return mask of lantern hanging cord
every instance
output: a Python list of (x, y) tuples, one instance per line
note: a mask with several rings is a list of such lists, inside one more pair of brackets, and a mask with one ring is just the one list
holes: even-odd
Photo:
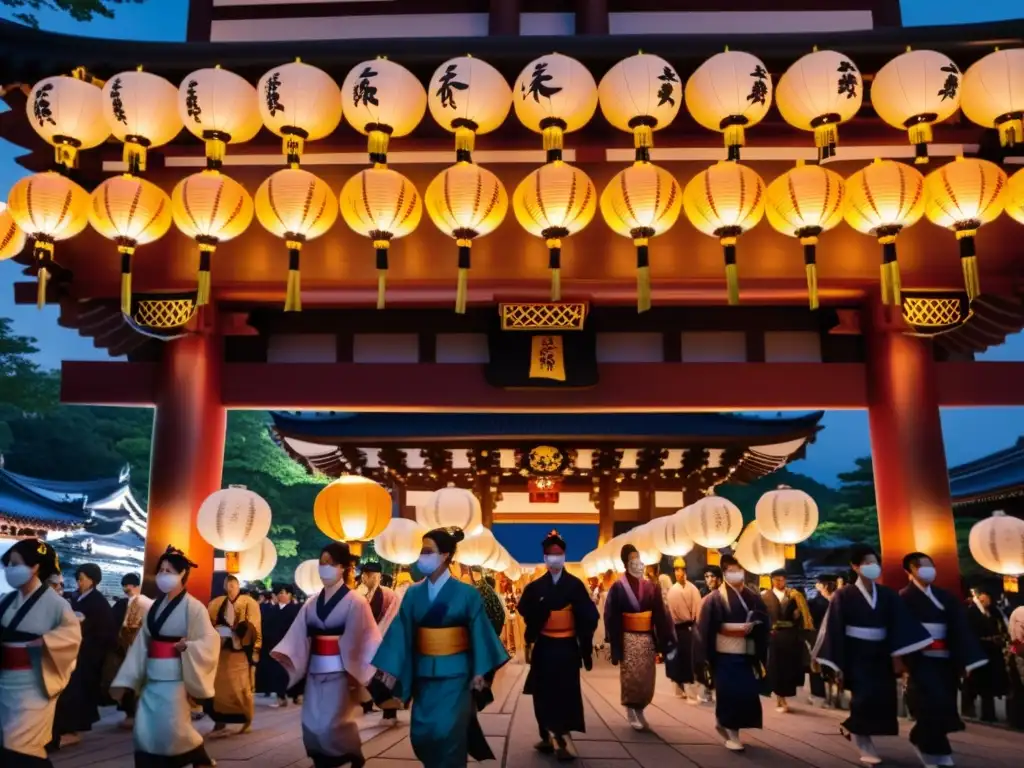
[(549, 269), (551, 273), (551, 280), (550, 297), (552, 302), (557, 302), (561, 300), (561, 258), (562, 238), (569, 235), (568, 230), (562, 227), (552, 227), (545, 230), (541, 233), (546, 238), (546, 245), (549, 250)]
[(655, 236), (655, 231), (647, 226), (634, 229), (631, 233), (636, 251), (637, 283), (637, 312), (642, 313), (650, 310), (652, 305), (651, 290), (651, 282), (649, 256), (649, 238)]
[(457, 290), (455, 310), (456, 314), (465, 314), (467, 305), (468, 283), (468, 276), (471, 264), (471, 252), (472, 240), (468, 238), (457, 238), (458, 252), (458, 267)]
[(301, 286), (300, 257), (302, 245), (302, 238), (286, 239), (289, 258), (289, 263), (284, 312), (298, 312), (302, 310), (301, 301)]
[(962, 229), (958, 229), (955, 234), (958, 241), (962, 271), (966, 291), (969, 301), (973, 301), (980, 293), (980, 278), (976, 252), (976, 239), (978, 222), (974, 221), (966, 225)]
[(387, 168), (387, 155), (390, 137), (393, 130), (391, 127), (383, 124), (373, 123), (367, 125), (366, 129), (368, 133), (368, 149), (370, 162), (374, 167), (381, 168)]
[(906, 123), (909, 141), (915, 148), (915, 164), (925, 164), (929, 163), (928, 146), (933, 140), (933, 133), (932, 122), (937, 118), (937, 114), (922, 114), (910, 119)]
[(650, 151), (653, 146), (653, 131), (657, 124), (657, 119), (650, 116), (638, 116), (631, 119), (628, 124), (633, 133), (636, 162), (650, 162)]
[(38, 237), (34, 240), (33, 253), (37, 266), (37, 308), (41, 310), (45, 307), (48, 283), (53, 262), (54, 243), (47, 238)]
[(387, 272), (389, 267), (388, 260), (388, 256), (390, 235), (383, 233), (375, 233), (374, 237), (373, 246), (375, 248), (376, 266), (378, 278), (377, 309), (381, 310), (385, 308), (386, 300)]
[(197, 275), (197, 289), (196, 306), (202, 306), (209, 304), (211, 291), (211, 258), (217, 246), (216, 238), (201, 236), (197, 238), (199, 253), (199, 265)]
[(745, 126), (749, 121), (744, 115), (731, 115), (720, 121), (720, 128), (723, 132), (724, 143), (727, 149), (727, 160), (736, 162), (740, 161), (741, 149), (745, 144)]
[(897, 259), (896, 238), (900, 227), (885, 227), (878, 230), (878, 242), (883, 246), (883, 254), (881, 266), (881, 292), (883, 305), (901, 305), (901, 282), (899, 266)]
[(282, 145), (282, 152), (285, 156), (289, 167), (293, 169), (299, 169), (306, 139), (308, 138), (308, 132), (302, 129), (292, 126), (286, 126), (281, 129)]
[(138, 176), (147, 170), (147, 149), (150, 145), (150, 140), (140, 136), (129, 135), (124, 138), (123, 159), (127, 166), (127, 174), (134, 176)]
[(803, 248), (806, 280), (808, 289), (809, 307), (812, 311), (819, 309), (818, 277), (816, 259), (816, 247), (818, 243), (818, 237), (822, 231), (820, 227), (805, 227), (796, 233)]
[(540, 124), (542, 135), (543, 147), (546, 152), (546, 161), (550, 163), (562, 159), (563, 151), (564, 132), (567, 126), (564, 120), (558, 118), (550, 117), (542, 120)]
[(121, 274), (120, 293), (121, 311), (127, 317), (131, 317), (132, 283), (132, 257), (136, 248), (135, 243), (127, 240), (123, 240), (118, 243), (118, 251), (121, 255)]
[(1004, 114), (996, 118), (994, 122), (999, 134), (1001, 146), (1006, 147), (1015, 147), (1019, 142), (1024, 141), (1024, 112), (1019, 111)]

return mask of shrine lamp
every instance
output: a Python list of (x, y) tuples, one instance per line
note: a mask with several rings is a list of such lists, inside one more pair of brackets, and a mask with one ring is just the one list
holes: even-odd
[(278, 561), (278, 553), (274, 544), (269, 538), (265, 538), (253, 547), (238, 553), (238, 565), (239, 569), (236, 575), (243, 581), (258, 581), (264, 579), (272, 573)]
[(532, 172), (517, 186), (512, 199), (513, 210), (520, 225), (531, 235), (544, 238), (549, 253), (548, 264), (551, 274), (551, 302), (561, 301), (561, 260), (562, 240), (580, 232), (592, 221), (597, 209), (597, 191), (589, 176), (581, 170), (561, 160), (555, 160), (544, 165)]
[(838, 126), (854, 117), (861, 107), (863, 98), (863, 80), (860, 72), (854, 63), (845, 55), (831, 50), (815, 51), (796, 61), (781, 77), (775, 90), (775, 99), (783, 119), (795, 128), (813, 132), (820, 162), (835, 156), (838, 139)]
[(384, 309), (390, 242), (412, 233), (421, 222), (423, 207), (420, 196), (412, 182), (400, 173), (383, 166), (377, 166), (361, 171), (347, 180), (340, 193), (340, 211), (344, 220), (353, 231), (371, 240), (376, 254), (376, 266), (378, 277), (377, 309)]
[(740, 161), (741, 148), (745, 145), (745, 130), (761, 122), (772, 105), (773, 83), (764, 63), (752, 54), (727, 49), (702, 63), (687, 81), (685, 92), (686, 106), (691, 116), (705, 129), (722, 133), (727, 151), (727, 160)]
[(969, 550), (976, 562), (987, 570), (1004, 576), (1004, 588), (1011, 592), (1018, 591), (1018, 577), (1024, 573), (1024, 520), (1007, 515), (1002, 511), (996, 511), (989, 517), (981, 520), (974, 524), (969, 533)]
[(683, 206), (688, 218), (695, 228), (704, 234), (718, 238), (723, 248), (727, 286), (728, 304), (735, 305), (739, 304), (739, 282), (736, 258), (736, 246), (739, 236), (756, 226), (764, 216), (766, 192), (764, 182), (758, 174), (748, 167), (735, 162), (721, 162), (692, 177), (683, 192)]
[(901, 231), (919, 221), (925, 212), (926, 204), (924, 178), (916, 169), (900, 162), (876, 159), (874, 162), (847, 179), (846, 188), (849, 201), (845, 216), (847, 223), (859, 232), (876, 237), (883, 248), (881, 271), (882, 303), (888, 305), (901, 305), (901, 284), (896, 245), (896, 238)]
[(694, 542), (686, 530), (686, 517), (685, 510), (681, 510), (671, 515), (656, 518), (650, 522), (649, 527), (652, 533), (654, 546), (665, 556), (674, 557), (683, 557), (693, 549)]
[(603, 77), (598, 88), (599, 103), (604, 117), (613, 127), (632, 134), (638, 160), (650, 160), (649, 151), (653, 144), (653, 132), (671, 124), (676, 117), (682, 104), (680, 80), (677, 72), (667, 61), (657, 56), (641, 52), (618, 62)]
[(1005, 202), (1005, 209), (1008, 215), (1018, 222), (1024, 225), (1024, 168), (1011, 175), (1007, 183), (1007, 190)]
[(20, 230), (33, 241), (33, 258), (37, 273), (37, 306), (41, 310), (45, 303), (47, 283), (54, 261), (55, 243), (75, 236), (89, 224), (89, 193), (65, 176), (54, 171), (49, 171), (22, 178), (13, 185), (8, 194), (6, 211)]
[(392, 518), (385, 529), (374, 540), (374, 549), (381, 558), (390, 562), (404, 566), (409, 566), (416, 562), (421, 552), (423, 535), (429, 530), (416, 521), (403, 518)]
[(125, 174), (106, 179), (93, 191), (89, 212), (89, 224), (102, 236), (114, 242), (121, 257), (121, 311), (126, 316), (131, 316), (132, 281), (131, 276), (133, 255), (138, 247), (158, 240), (169, 230), (172, 223), (171, 200), (161, 188), (136, 176)]
[(784, 568), (786, 560), (785, 547), (768, 539), (763, 535), (761, 527), (757, 521), (751, 521), (740, 535), (736, 547), (735, 556), (740, 565), (748, 572), (759, 575), (759, 588), (766, 589), (771, 587), (769, 574), (776, 570)]
[(227, 488), (214, 492), (203, 501), (196, 516), (196, 526), (201, 537), (214, 548), (224, 551), (227, 571), (233, 574), (240, 573), (240, 553), (259, 545), (269, 534), (272, 518), (271, 507), (261, 496), (241, 485), (231, 485)]
[(471, 161), (471, 154), (475, 147), (475, 137), (494, 131), (502, 125), (509, 113), (512, 101), (511, 89), (502, 74), (491, 65), (469, 55), (450, 59), (436, 69), (430, 80), (427, 103), (431, 116), (440, 127), (455, 134), (456, 160)]
[(513, 102), (517, 117), (523, 126), (542, 135), (543, 146), (549, 161), (561, 159), (564, 134), (579, 130), (591, 120), (598, 106), (598, 88), (590, 71), (577, 60), (558, 53), (552, 53), (540, 57), (529, 63), (518, 76), (513, 93)]
[(27, 239), (23, 231), (18, 227), (10, 213), (6, 208), (6, 204), (0, 202), (0, 261), (7, 260), (20, 254), (25, 247)]
[(357, 64), (344, 79), (342, 90), (347, 119), (356, 130), (368, 137), (368, 149), (371, 165), (386, 165), (389, 140), (407, 135), (413, 131), (423, 118), (427, 105), (426, 91), (414, 74), (404, 67), (385, 58), (379, 58)]
[(468, 538), (483, 529), (481, 505), (477, 497), (470, 490), (450, 484), (446, 487), (434, 491), (425, 503), (416, 508), (416, 521), (428, 530), (443, 528), (460, 528)]
[(926, 215), (931, 222), (954, 232), (959, 245), (960, 260), (968, 299), (974, 300), (981, 292), (975, 238), (980, 227), (995, 220), (1004, 210), (1007, 197), (1007, 176), (995, 163), (976, 158), (965, 159), (961, 156), (925, 177), (925, 191), (927, 200)]
[(323, 70), (297, 60), (273, 68), (264, 74), (258, 82), (258, 108), (264, 126), (282, 139), (282, 151), (291, 169), (298, 169), (306, 142), (318, 140), (330, 135), (340, 124), (343, 112), (343, 100), (337, 83)]
[(319, 575), (319, 559), (308, 559), (299, 564), (294, 573), (294, 579), (296, 587), (307, 595), (314, 595), (323, 589), (323, 585)]
[(838, 174), (819, 165), (806, 165), (800, 160), (796, 166), (775, 179), (766, 187), (765, 214), (770, 225), (777, 231), (788, 236), (798, 238), (803, 250), (810, 310), (816, 310), (819, 306), (816, 252), (819, 236), (843, 221), (847, 201), (844, 179)]
[(910, 142), (915, 148), (915, 164), (928, 163), (928, 145), (933, 139), (932, 126), (951, 117), (960, 108), (960, 69), (947, 55), (931, 50), (910, 50), (889, 61), (877, 72), (872, 80), (870, 94), (872, 107), (881, 119), (893, 127), (906, 130)]
[(100, 146), (111, 134), (105, 115), (105, 104), (100, 84), (88, 77), (84, 69), (79, 68), (70, 76), (60, 75), (43, 79), (33, 86), (26, 103), (26, 111), (29, 122), (40, 137), (55, 149), (55, 163), (66, 168), (75, 168), (78, 164), (78, 152)]
[(177, 110), (177, 88), (163, 77), (143, 71), (141, 67), (137, 70), (122, 72), (113, 76), (104, 84), (102, 92), (106, 105), (104, 112), (109, 129), (115, 138), (124, 143), (123, 159), (129, 174), (138, 175), (146, 170), (148, 150), (167, 144), (177, 136), (183, 125)]
[(458, 248), (458, 277), (455, 312), (463, 315), (467, 309), (468, 275), (471, 264), (471, 248), (474, 240), (493, 232), (505, 218), (508, 208), (508, 196), (500, 180), (491, 172), (477, 165), (463, 161), (444, 170), (431, 181), (424, 197), (427, 213), (440, 231), (456, 240)]
[(743, 529), (743, 517), (738, 507), (727, 499), (716, 495), (712, 492), (693, 504), (685, 508), (686, 532), (693, 541), (708, 550), (708, 564), (719, 564), (720, 558), (719, 549), (730, 546), (737, 538)]
[(800, 490), (782, 485), (776, 489), (767, 492), (760, 497), (755, 508), (755, 517), (760, 535), (769, 541), (785, 547), (785, 560), (794, 559), (796, 555), (796, 545), (808, 539), (818, 527), (819, 513), (817, 504), (810, 495)]
[(486, 563), (500, 556), (501, 546), (489, 528), (482, 527), (476, 533), (467, 536), (456, 548), (455, 561), (465, 566), (471, 567), (486, 567)]
[(209, 304), (211, 289), (211, 258), (218, 245), (234, 238), (243, 233), (251, 223), (254, 215), (254, 205), (251, 197), (242, 185), (217, 170), (205, 170), (186, 177), (176, 185), (171, 194), (171, 209), (174, 222), (178, 230), (198, 243), (199, 257), (196, 306)]
[(218, 67), (200, 69), (186, 76), (178, 88), (177, 106), (180, 119), (191, 134), (204, 141), (208, 170), (222, 167), (227, 145), (247, 142), (256, 136), (262, 126), (262, 121), (255, 89), (248, 81), (235, 73)]
[(387, 490), (377, 483), (361, 476), (350, 475), (339, 478), (322, 489), (314, 501), (314, 520), (319, 529), (329, 538), (348, 543), (353, 554), (360, 555), (363, 542), (374, 539), (386, 529), (392, 518), (392, 499)]
[(617, 173), (601, 193), (600, 210), (605, 221), (616, 234), (631, 238), (636, 250), (637, 286), (637, 311), (641, 313), (651, 309), (651, 286), (649, 248), (650, 239), (668, 231), (677, 222), (682, 206), (682, 191), (676, 178), (667, 171), (647, 161), (641, 160)]
[(964, 73), (961, 96), (961, 107), (965, 116), (972, 122), (985, 128), (995, 128), (998, 132), (1003, 147), (1012, 147), (1024, 140), (1024, 49), (1011, 48), (1003, 50), (996, 50), (977, 61)]
[(339, 208), (330, 186), (314, 174), (298, 168), (288, 168), (277, 171), (265, 180), (258, 189), (254, 201), (256, 218), (267, 231), (285, 241), (289, 256), (285, 311), (301, 311), (301, 285), (300, 256), (303, 245), (327, 232), (337, 219)]

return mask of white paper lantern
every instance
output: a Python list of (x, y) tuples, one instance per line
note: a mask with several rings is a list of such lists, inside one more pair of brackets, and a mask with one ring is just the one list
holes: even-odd
[(238, 579), (245, 581), (252, 581), (261, 580), (270, 575), (276, 566), (278, 558), (276, 547), (270, 539), (264, 539), (255, 546), (238, 554)]
[(470, 153), (474, 150), (475, 136), (488, 133), (501, 126), (510, 111), (512, 100), (511, 88), (497, 69), (480, 59), (468, 56), (452, 58), (444, 63), (431, 76), (427, 97), (427, 104), (432, 117), (439, 126), (455, 134), (455, 142), (458, 159), (466, 159), (460, 153)]
[(510, 554), (504, 547), (499, 544), (497, 553), (484, 562), (481, 567), (497, 572), (502, 572), (512, 565), (513, 560)]
[(694, 546), (694, 542), (690, 537), (686, 529), (686, 510), (680, 510), (674, 514), (653, 519), (649, 525), (653, 536), (655, 546), (663, 555), (671, 557), (682, 557), (689, 553)]
[(302, 562), (295, 570), (294, 577), (296, 587), (308, 596), (314, 595), (321, 591), (323, 587), (319, 574), (319, 559), (310, 559)]
[(863, 99), (863, 80), (859, 70), (849, 57), (834, 51), (827, 50), (813, 52), (802, 57), (783, 74), (776, 88), (775, 98), (780, 112), (787, 123), (801, 130), (813, 131), (820, 161), (834, 157), (838, 138), (838, 125), (853, 118), (860, 109)]
[(258, 83), (258, 105), (263, 124), (272, 132), (282, 138), (282, 150), (291, 166), (297, 167), (306, 142), (321, 139), (331, 134), (339, 125), (343, 112), (341, 93), (336, 82), (323, 70), (298, 60), (276, 67), (265, 73)]
[(86, 80), (84, 71), (80, 70), (72, 77), (61, 75), (45, 78), (34, 85), (25, 104), (29, 122), (38, 135), (55, 148), (56, 163), (67, 167), (76, 167), (78, 152), (99, 146), (109, 137), (111, 132), (106, 120), (105, 103), (102, 90), (98, 85)]
[(685, 100), (689, 113), (703, 128), (723, 133), (729, 160), (740, 160), (740, 147), (745, 145), (745, 129), (760, 123), (772, 105), (773, 86), (771, 77), (762, 61), (748, 52), (726, 50), (708, 59), (690, 76), (685, 89)]
[(424, 116), (427, 104), (426, 92), (419, 80), (405, 67), (383, 58), (358, 63), (347, 75), (342, 85), (342, 97), (349, 123), (359, 132), (367, 136), (371, 163), (385, 164), (389, 138), (405, 136), (412, 132)]
[(637, 549), (640, 558), (644, 565), (653, 565), (661, 561), (662, 554), (657, 547), (655, 541), (654, 534), (649, 524), (644, 524), (633, 529), (627, 534), (629, 542)]
[(544, 149), (548, 151), (549, 160), (560, 159), (563, 142), (563, 134), (580, 129), (590, 121), (598, 105), (598, 88), (590, 71), (577, 60), (557, 53), (551, 53), (534, 60), (524, 68), (517, 79), (513, 95), (513, 101), (517, 117), (526, 128), (543, 135)]
[(225, 551), (228, 573), (237, 573), (239, 568), (238, 554), (259, 544), (269, 533), (272, 517), (270, 506), (261, 496), (243, 486), (234, 485), (214, 492), (203, 501), (197, 513), (196, 522), (197, 529), (202, 538), (213, 547)]
[(737, 538), (743, 529), (742, 513), (737, 506), (727, 499), (710, 494), (684, 509), (686, 520), (686, 532), (694, 542), (708, 549), (717, 549), (730, 546)]
[(680, 78), (674, 67), (662, 58), (651, 54), (640, 53), (616, 63), (603, 77), (598, 88), (599, 102), (603, 115), (612, 126), (620, 130), (633, 133), (636, 150), (644, 150), (642, 160), (647, 157), (646, 152), (653, 144), (653, 132), (664, 128), (671, 124), (676, 117), (683, 102)]
[(254, 138), (262, 126), (262, 120), (255, 88), (246, 80), (237, 74), (219, 67), (200, 69), (186, 76), (178, 88), (178, 110), (180, 118), (188, 131), (205, 142), (208, 168), (219, 168), (222, 164), (227, 145), (247, 142)]
[(466, 537), (463, 541), (458, 544), (454, 559), (457, 562), (470, 567), (481, 567), (499, 555), (501, 547), (497, 540), (489, 529), (481, 527), (478, 532)]
[(762, 535), (757, 521), (751, 521), (743, 531), (736, 546), (735, 557), (740, 564), (747, 572), (760, 575), (769, 574), (774, 571), (785, 567), (786, 556), (784, 546), (768, 540)]
[(755, 514), (760, 534), (769, 541), (786, 546), (787, 559), (795, 558), (795, 545), (804, 541), (812, 535), (818, 526), (819, 516), (818, 506), (812, 497), (803, 491), (780, 485), (778, 489), (765, 493), (756, 504)]
[(416, 521), (429, 530), (440, 528), (455, 527), (461, 529), (468, 538), (483, 529), (481, 505), (476, 496), (469, 490), (450, 485), (432, 493), (426, 503), (416, 508)]
[(403, 518), (392, 518), (384, 532), (377, 536), (374, 540), (374, 546), (378, 555), (383, 559), (396, 564), (406, 566), (411, 565), (417, 561), (422, 548), (422, 537), (429, 530), (416, 521)]
[(119, 140), (124, 142), (124, 158), (130, 173), (136, 174), (146, 170), (147, 150), (164, 145), (176, 137), (183, 125), (177, 110), (177, 88), (164, 78), (151, 73), (139, 70), (119, 73), (108, 79), (103, 87), (104, 112), (110, 132)]
[(511, 565), (507, 568), (504, 571), (505, 576), (512, 581), (518, 581), (522, 575), (522, 568), (517, 562), (513, 561)]
[(998, 130), (1002, 146), (1012, 147), (1024, 140), (1024, 48), (1007, 48), (990, 53), (968, 68), (963, 77), (961, 97), (961, 106), (966, 117), (980, 126)]
[(969, 548), (972, 556), (979, 565), (988, 570), (1002, 575), (1017, 576), (1024, 574), (1024, 520), (1006, 515), (1004, 511), (996, 511), (989, 517), (979, 521), (971, 529), (969, 535)]

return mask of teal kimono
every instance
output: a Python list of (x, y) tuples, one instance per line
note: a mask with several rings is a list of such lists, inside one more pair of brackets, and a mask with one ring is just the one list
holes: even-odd
[[(488, 619), (481, 596), (476, 588), (449, 577), (431, 603), (426, 580), (410, 586), (403, 598), (398, 614), (389, 627), (372, 663), (379, 671), (395, 678), (394, 695), (406, 702), (412, 700), (410, 739), (417, 759), (427, 768), (457, 768), (466, 766), (470, 752), (477, 759), (493, 759), (476, 718), (478, 703), (470, 687), (472, 677), (490, 675), (506, 663), (509, 657)], [(469, 649), (465, 652), (442, 656), (429, 656), (418, 653), (416, 647), (417, 630), (421, 628), (465, 627), (469, 635)]]

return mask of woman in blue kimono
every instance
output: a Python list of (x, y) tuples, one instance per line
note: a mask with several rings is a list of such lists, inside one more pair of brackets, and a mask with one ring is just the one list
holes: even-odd
[(389, 627), (371, 664), (378, 669), (374, 694), (378, 701), (394, 696), (412, 704), (410, 737), (416, 758), (427, 768), (454, 768), (467, 765), (469, 755), (477, 760), (494, 759), (476, 719), (476, 710), (489, 701), (486, 678), (510, 659), (487, 617), (482, 598), (474, 587), (451, 577), (449, 567), (463, 532), (438, 529), (424, 535), (417, 568), (428, 577), (407, 589), (397, 616)]

